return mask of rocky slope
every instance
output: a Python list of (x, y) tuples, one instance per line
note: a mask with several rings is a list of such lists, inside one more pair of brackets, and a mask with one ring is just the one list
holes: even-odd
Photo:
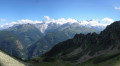
[(76, 34), (73, 39), (70, 39), (66, 41), (60, 43), (56, 45), (49, 51), (43, 56), (47, 57), (58, 57), (64, 60), (65, 61), (70, 61), (76, 64), (78, 64), (86, 61), (92, 58), (97, 57), (103, 55), (108, 55), (106, 54), (110, 55), (120, 53), (119, 51), (120, 47), (120, 37), (119, 39), (120, 33), (120, 21), (117, 21), (112, 24), (106, 27), (105, 31), (104, 29), (100, 34), (93, 33), (89, 33), (85, 35), (83, 34)]

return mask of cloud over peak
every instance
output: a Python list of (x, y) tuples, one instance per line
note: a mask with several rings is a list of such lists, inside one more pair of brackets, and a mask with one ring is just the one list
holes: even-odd
[[(99, 21), (95, 19), (91, 20), (87, 20), (79, 21), (75, 19), (71, 18), (66, 18), (68, 19), (63, 18), (57, 19), (52, 19), (48, 16), (44, 16), (45, 21), (39, 21), (37, 20), (35, 21), (27, 19), (23, 19), (12, 22), (8, 23), (5, 23), (1, 25), (0, 26), (2, 28), (7, 27), (5, 26), (9, 27), (13, 26), (15, 24), (25, 24), (29, 23), (32, 24), (41, 23), (45, 24), (54, 23), (61, 25), (68, 23), (70, 24), (77, 23), (81, 25), (85, 25), (98, 26), (106, 26), (114, 22), (114, 20), (109, 18), (104, 18), (100, 20)], [(2, 21), (4, 21), (3, 19)]]
[(42, 21), (34, 21), (27, 19), (21, 19), (23, 20), (19, 20), (15, 23), (18, 24), (23, 24), (32, 23), (30, 24), (42, 23)]
[(102, 23), (97, 20), (93, 19), (94, 20), (85, 20), (81, 21), (82, 26), (83, 25), (87, 25), (96, 26), (106, 26), (107, 24)]
[(46, 20), (50, 20), (50, 17), (48, 16), (44, 16), (45, 21)]
[(103, 18), (102, 21), (108, 23), (113, 23), (115, 21), (113, 19), (107, 18)]
[(60, 24), (71, 23), (75, 23), (79, 21), (76, 20), (71, 18), (65, 19), (66, 18), (61, 18), (56, 20), (55, 21), (55, 22)]

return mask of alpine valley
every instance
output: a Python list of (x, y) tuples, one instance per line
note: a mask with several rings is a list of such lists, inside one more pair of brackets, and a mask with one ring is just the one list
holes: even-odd
[(98, 34), (104, 29), (105, 29), (106, 26), (102, 25), (95, 25), (87, 24), (83, 24), (80, 22), (74, 22), (72, 23), (68, 22), (60, 24), (61, 23), (49, 22), (40, 22), (42, 23), (38, 23), (32, 24), (33, 23), (19, 24), (14, 24), (14, 25), (10, 27), (6, 26), (4, 28), (6, 29), (2, 29), (0, 32), (0, 48), (5, 51), (14, 56), (20, 57), (21, 58), (26, 59), (39, 56), (50, 50), (53, 46), (62, 41), (63, 41), (73, 38), (75, 34), (79, 34), (80, 33), (84, 34), (96, 32)]
[(120, 0), (0, 0), (0, 66), (120, 66)]

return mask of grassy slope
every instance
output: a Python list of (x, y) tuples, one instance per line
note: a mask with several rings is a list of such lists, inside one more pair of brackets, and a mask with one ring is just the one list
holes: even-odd
[[(102, 55), (98, 57), (88, 60), (88, 61), (81, 64), (75, 65), (76, 66), (120, 66), (120, 53), (113, 55)], [(39, 57), (35, 58), (30, 61), (27, 62), (30, 63), (34, 66), (75, 66), (73, 64), (60, 60), (57, 59), (56, 61), (47, 62), (41, 61), (44, 59), (42, 57)]]
[(0, 62), (1, 66), (25, 66), (23, 63), (10, 56), (5, 53), (1, 51), (0, 52)]
[(58, 60), (54, 61), (48, 62), (43, 61), (43, 58), (42, 57), (38, 57), (36, 58), (35, 58), (29, 61), (27, 61), (27, 63), (31, 63), (32, 65), (33, 66), (71, 66), (73, 65), (69, 63), (61, 60), (56, 59)]
[(88, 61), (81, 64), (76, 65), (79, 66), (120, 66), (120, 54), (115, 54), (117, 55), (111, 55), (107, 56), (109, 55), (99, 56), (99, 57), (88, 60)]
[(33, 65), (36, 66), (72, 66), (72, 65), (63, 61), (59, 60), (55, 61), (57, 62), (41, 62)]

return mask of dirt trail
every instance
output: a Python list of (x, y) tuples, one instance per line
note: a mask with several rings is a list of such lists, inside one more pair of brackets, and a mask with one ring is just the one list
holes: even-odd
[(15, 59), (4, 53), (0, 51), (0, 62), (1, 66), (26, 66), (24, 64)]

